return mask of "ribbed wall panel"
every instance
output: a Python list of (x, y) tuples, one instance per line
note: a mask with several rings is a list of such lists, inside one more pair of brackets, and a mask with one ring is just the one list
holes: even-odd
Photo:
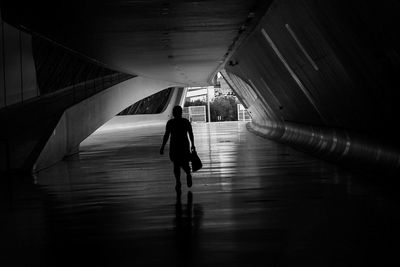
[(394, 127), (400, 114), (399, 110), (400, 92), (397, 78), (400, 73), (400, 44), (396, 26), (400, 22), (397, 14), (400, 10), (400, 5), (389, 2), (377, 5), (355, 0), (340, 3), (336, 1), (298, 0), (275, 0), (251, 36), (234, 52), (223, 72), (252, 115), (251, 129), (266, 137), (289, 144), (309, 153), (332, 160), (353, 165), (366, 164), (365, 168), (384, 167), (393, 170), (399, 169), (400, 159), (399, 127)]

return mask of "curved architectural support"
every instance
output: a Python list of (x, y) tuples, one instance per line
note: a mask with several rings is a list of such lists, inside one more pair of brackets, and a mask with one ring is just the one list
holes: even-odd
[(71, 107), (66, 110), (62, 115), (52, 135), (45, 146), (34, 166), (32, 171), (37, 171), (47, 167), (59, 161), (67, 155), (72, 154), (78, 151), (79, 144), (97, 129), (113, 117), (122, 110), (133, 103), (162, 90), (175, 85), (167, 82), (153, 80), (141, 77), (136, 77), (111, 87)]
[(85, 57), (55, 43), (37, 36), (20, 27), (11, 26), (0, 19), (0, 121), (3, 128), (0, 132), (0, 172), (31, 172), (34, 165), (49, 138), (55, 135), (54, 129), (62, 116), (63, 112), (68, 108), (114, 85), (133, 77), (133, 75), (124, 74), (108, 69), (92, 59)]
[(110, 131), (143, 126), (156, 125), (164, 125), (168, 120), (172, 118), (172, 110), (174, 106), (178, 105), (183, 106), (184, 104), (187, 89), (180, 87), (175, 87), (172, 92), (168, 100), (168, 103), (163, 110), (163, 111), (157, 114), (148, 114), (128, 115), (116, 116), (107, 122), (95, 132)]

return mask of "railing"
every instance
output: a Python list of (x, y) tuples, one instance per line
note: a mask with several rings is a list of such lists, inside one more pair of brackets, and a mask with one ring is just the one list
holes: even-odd
[(187, 119), (192, 122), (206, 122), (206, 113), (205, 106), (191, 106), (187, 107), (184, 107), (182, 117)]
[(238, 121), (251, 121), (251, 117), (247, 109), (241, 104), (237, 104), (237, 109)]

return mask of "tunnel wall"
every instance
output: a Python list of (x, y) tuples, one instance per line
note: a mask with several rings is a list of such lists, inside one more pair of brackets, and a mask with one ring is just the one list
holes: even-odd
[(39, 95), (39, 93), (36, 78), (36, 73), (32, 51), (32, 43), (31, 36), (23, 31), (19, 30), (4, 22), (1, 19), (0, 40), (0, 108), (28, 100)]
[(135, 102), (174, 85), (168, 82), (159, 81), (148, 79), (141, 77), (136, 77), (111, 87), (65, 110), (52, 134), (34, 165), (33, 171), (38, 171), (51, 165), (61, 160), (67, 155), (78, 152), (79, 144), (97, 129), (125, 108)]
[(49, 138), (57, 133), (56, 124), (62, 125), (64, 111), (70, 107), (108, 88), (135, 76), (129, 75), (112, 70), (94, 60), (75, 52), (37, 34), (31, 32), (19, 25), (10, 25), (1, 20), (0, 61), (0, 120), (1, 124), (0, 139), (0, 172), (31, 172), (33, 166)]
[(399, 39), (395, 25), (400, 24), (397, 14), (400, 10), (399, 4), (394, 1), (385, 1), (379, 5), (358, 1), (276, 0), (271, 6), (257, 27), (245, 42), (233, 53), (225, 67), (224, 76), (235, 90), (252, 116), (253, 121), (250, 126), (252, 130), (264, 136), (293, 145), (301, 149), (325, 157), (354, 164), (372, 164), (396, 169), (400, 165), (398, 130), (391, 126), (398, 120), (400, 92), (396, 78), (400, 71), (400, 52)]

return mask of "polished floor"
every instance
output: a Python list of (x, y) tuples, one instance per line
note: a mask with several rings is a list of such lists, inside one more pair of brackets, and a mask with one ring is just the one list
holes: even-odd
[(194, 124), (195, 142), (204, 167), (193, 175), (194, 186), (189, 190), (183, 182), (182, 196), (176, 196), (171, 163), (166, 152), (162, 157), (159, 152), (164, 126), (154, 126), (98, 132), (90, 137), (82, 144), (80, 154), (39, 173), (34, 177), (3, 177), (1, 184), (2, 205), (1, 216), (0, 266), (389, 266), (399, 266), (398, 205), (398, 189), (378, 175), (357, 175), (287, 147), (259, 137), (247, 131), (244, 123), (227, 122), (223, 123)]

